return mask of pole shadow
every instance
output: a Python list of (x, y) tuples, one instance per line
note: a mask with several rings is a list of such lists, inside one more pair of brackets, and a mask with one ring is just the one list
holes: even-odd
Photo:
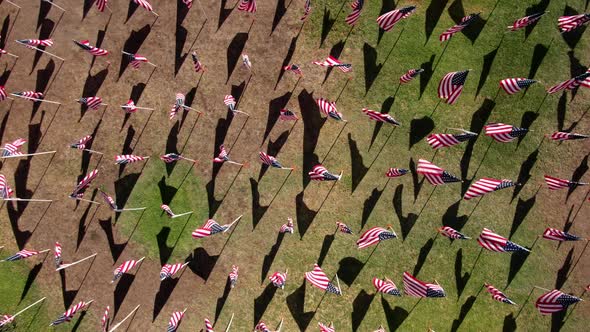
[(303, 279), (303, 283), (294, 291), (286, 297), (287, 306), (290, 312), (298, 327), (300, 331), (305, 331), (311, 322), (315, 315), (316, 311), (305, 311), (305, 303), (306, 281)]
[(374, 294), (368, 294), (365, 290), (361, 290), (357, 295), (351, 304), (353, 309), (351, 315), (352, 326), (352, 330), (356, 332), (359, 328), (367, 313), (369, 309), (372, 302), (376, 295)]
[(472, 308), (477, 298), (474, 296), (469, 296), (465, 302), (461, 307), (460, 312), (458, 318), (454, 320), (451, 327), (451, 331), (453, 332), (457, 331)]
[[(382, 190), (376, 189), (378, 188), (373, 188), (373, 189), (370, 196), (364, 201), (362, 214), (361, 221), (361, 229), (363, 229), (367, 222), (373, 210), (377, 204), (380, 198), (384, 191), (384, 189)], [(401, 209), (401, 198), (399, 203)]]
[(408, 237), (418, 218), (417, 214), (410, 213), (406, 216), (404, 215), (403, 210), (403, 189), (405, 185), (401, 184), (396, 187), (392, 201), (394, 210), (399, 220), (402, 238), (403, 242)]
[(264, 290), (258, 297), (254, 299), (254, 321), (253, 325), (257, 324), (263, 316), (266, 310), (272, 301), (277, 289), (272, 283), (268, 283)]
[(425, 28), (426, 40), (424, 46), (428, 42), (448, 2), (448, 0), (431, 0), (429, 5), (426, 10), (425, 17)]
[[(277, 238), (270, 250), (269, 253), (264, 256), (261, 272), (261, 285), (263, 284), (277, 255), (284, 238), (285, 233), (277, 233)], [(259, 320), (255, 320), (256, 323)]]
[(348, 145), (350, 150), (351, 160), (351, 168), (352, 188), (352, 192), (354, 192), (362, 180), (368, 172), (369, 168), (365, 166), (363, 162), (363, 158), (360, 152), (356, 141), (352, 138), (352, 134), (348, 132)]
[(419, 273), (424, 264), (429, 253), (431, 251), (434, 244), (435, 238), (429, 238), (425, 243), (420, 249), (420, 250), (416, 264), (413, 271), (412, 275), (417, 276)]

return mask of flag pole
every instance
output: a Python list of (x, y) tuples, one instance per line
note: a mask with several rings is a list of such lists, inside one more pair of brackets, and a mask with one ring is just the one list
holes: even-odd
[(276, 332), (280, 332), (282, 328), (283, 324), (283, 318), (281, 318), (281, 320), (279, 324), (279, 326)]
[(146, 207), (143, 207), (139, 208), (135, 208), (119, 209), (115, 209), (112, 211), (117, 212), (134, 211), (142, 211), (146, 209)]
[(533, 286), (534, 288), (546, 291), (549, 291), (547, 292), (551, 291), (551, 290), (537, 286)]
[(75, 265), (80, 263), (91, 258), (95, 257), (97, 254), (98, 253), (94, 253), (94, 254), (79, 260), (72, 263), (64, 264), (57, 268), (56, 267), (56, 271), (59, 271)]
[(54, 6), (59, 9), (65, 12), (66, 12), (66, 10), (58, 5), (49, 0), (43, 0), (41, 1), (49, 3), (52, 6)]
[(229, 332), (229, 330), (233, 321), (234, 315), (234, 313), (232, 313), (230, 320), (225, 330), (225, 332)]
[(228, 231), (231, 227), (241, 219), (243, 215), (241, 215), (235, 219), (229, 226), (226, 230), (223, 231), (224, 233)]
[(92, 204), (103, 205), (99, 202), (94, 201), (81, 198), (68, 196), (71, 198), (79, 201), (87, 202)]
[(109, 330), (109, 332), (113, 332), (114, 331), (123, 323), (129, 318), (137, 311), (140, 306), (141, 305), (137, 305), (125, 318), (115, 325)]
[(133, 109), (133, 108), (141, 110), (148, 110), (152, 111), (155, 109), (151, 108), (143, 107), (132, 106), (124, 105), (119, 106), (122, 108), (126, 108)]
[(101, 152), (89, 149), (83, 149), (83, 151), (86, 151), (90, 153), (96, 153), (102, 155), (104, 154)]
[(46, 298), (47, 297), (43, 297), (43, 298), (33, 303), (13, 315), (12, 316), (13, 319), (27, 310), (41, 302), (45, 300)]
[(193, 211), (189, 211), (189, 212), (182, 213), (180, 214), (176, 214), (170, 218), (176, 218), (191, 214), (193, 213)]
[(0, 198), (1, 200), (6, 201), (18, 201), (35, 202), (53, 202), (53, 200), (39, 199), (31, 199), (13, 198)]
[(18, 9), (22, 9), (23, 8), (19, 6), (13, 2), (8, 0), (5, 0), (6, 2), (18, 8)]
[(187, 158), (185, 157), (181, 156), (180, 155), (181, 159), (189, 161), (195, 163), (197, 163), (197, 160)]
[(18, 56), (8, 52), (4, 53), (6, 54), (13, 57), (18, 58), (20, 57)]
[(338, 279), (337, 272), (335, 275), (338, 286), (340, 292), (340, 296), (344, 295), (343, 294), (342, 289), (339, 282), (339, 277)]
[[(206, 21), (208, 18), (208, 17), (205, 12), (200, 2), (200, 0), (197, 1), (197, 2), (202, 13), (205, 17)], [(233, 313), (232, 315), (232, 320), (233, 318)], [(227, 330), (225, 331), (227, 332)]]
[(183, 104), (182, 107), (185, 109), (187, 109), (195, 111), (199, 113), (204, 113), (200, 111), (191, 107), (187, 106)]
[(230, 160), (226, 160), (228, 161), (224, 161), (231, 164), (239, 165), (240, 166), (244, 166), (244, 164), (235, 162)]
[(60, 59), (61, 61), (65, 61), (65, 59), (58, 56), (54, 54), (43, 50), (33, 46), (28, 45), (17, 40), (15, 40), (17, 43), (25, 46), (36, 50), (54, 57)]
[(240, 113), (245, 115), (249, 117), (250, 115), (247, 113), (242, 111), (236, 110), (231, 111), (235, 113)]
[(29, 97), (22, 96), (12, 93), (10, 93), (10, 95), (21, 98), (27, 100), (29, 100), (39, 102), (44, 102), (61, 105), (61, 103), (60, 102), (52, 101), (41, 99)]
[(49, 154), (53, 154), (57, 152), (58, 151), (45, 151), (47, 152), (43, 152), (28, 154), (14, 155), (4, 156), (0, 157), (0, 159), (15, 158), (26, 157), (40, 155)]

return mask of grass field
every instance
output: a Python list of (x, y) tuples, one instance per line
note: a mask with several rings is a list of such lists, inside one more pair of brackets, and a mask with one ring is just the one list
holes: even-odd
[[(284, 331), (317, 330), (317, 322), (334, 322), (338, 331), (372, 331), (382, 325), (389, 331), (450, 331), (582, 330), (590, 310), (584, 302), (564, 314), (542, 317), (532, 305), (541, 292), (531, 287), (557, 288), (579, 295), (587, 283), (589, 261), (583, 257), (586, 242), (557, 244), (537, 238), (546, 227), (569, 228), (571, 233), (586, 236), (590, 228), (579, 221), (588, 218), (587, 189), (579, 188), (566, 198), (566, 191), (549, 192), (543, 184), (543, 174), (587, 180), (589, 144), (581, 140), (558, 144), (542, 137), (559, 129), (590, 133), (586, 113), (590, 106), (588, 90), (546, 96), (545, 88), (584, 72), (590, 45), (586, 34), (562, 37), (556, 28), (557, 17), (564, 13), (565, 1), (416, 1), (396, 2), (395, 7), (417, 4), (418, 11), (381, 35), (374, 19), (394, 7), (392, 1), (368, 1), (356, 26), (352, 30), (343, 20), (350, 11), (348, 2), (330, 0), (314, 3), (311, 16), (297, 36), (304, 0), (278, 4), (288, 9), (275, 31), (268, 36), (275, 4), (259, 3), (259, 12), (245, 48), (254, 64), (254, 76), (232, 74), (206, 76), (202, 85), (189, 80), (183, 84), (197, 85), (197, 104), (208, 111), (198, 119), (189, 113), (181, 128), (169, 128), (154, 120), (143, 136), (159, 135), (161, 139), (145, 142), (143, 149), (152, 156), (134, 186), (120, 190), (130, 195), (124, 207), (148, 206), (146, 212), (125, 212), (112, 223), (118, 242), (109, 238), (110, 255), (106, 247), (96, 247), (113, 263), (146, 255), (150, 265), (140, 271), (154, 279), (161, 263), (193, 260), (157, 318), (155, 325), (149, 325), (152, 314), (136, 318), (142, 329), (164, 329), (170, 311), (190, 307), (181, 330), (202, 328), (202, 318), (219, 316), (218, 326), (224, 326), (232, 312), (235, 316), (233, 331), (249, 331), (261, 318), (272, 327), (284, 318)], [(444, 299), (419, 299), (375, 294), (372, 277), (391, 278), (401, 290), (404, 270), (427, 282), (438, 281), (448, 294)], [(474, 240), (450, 242), (435, 232), (442, 225), (450, 225), (475, 239), (485, 226), (521, 245), (534, 247), (530, 255), (483, 252)], [(457, 105), (438, 104), (437, 84), (447, 72), (472, 69)], [(443, 133), (450, 127), (482, 132), (475, 141), (434, 152), (424, 139), (430, 133)], [(466, 181), (435, 189), (414, 172), (420, 158), (431, 161)], [(507, 178), (523, 184), (469, 201), (460, 199), (470, 183), (481, 177)], [(253, 115), (247, 121), (239, 115), (228, 122), (222, 115), (208, 112), (219, 104), (223, 93), (241, 83), (247, 86), (238, 108)], [(522, 140), (501, 145), (482, 134), (483, 124), (496, 121), (532, 129)], [(325, 293), (304, 282), (303, 275), (318, 261), (330, 278), (337, 273), (343, 288), (343, 297)], [(27, 275), (24, 264), (0, 270), (8, 284), (1, 309), (13, 311)], [(359, 234), (370, 227), (391, 225), (400, 237), (360, 251), (355, 246)], [(234, 231), (202, 240), (191, 239), (190, 232), (211, 217), (224, 224), (244, 214)], [(156, 159), (181, 130), (182, 154), (200, 161), (196, 166), (180, 161), (173, 168)], [(152, 300), (156, 282), (139, 275), (126, 299), (156, 306), (158, 299)], [(441, 45), (437, 36), (463, 16), (480, 11), (482, 20)], [(512, 97), (498, 90), (498, 80), (509, 77), (529, 77), (542, 82)], [(542, 10), (550, 11), (532, 30), (503, 34), (516, 18)], [(209, 162), (221, 142), (227, 143), (233, 160), (249, 162), (247, 169), (225, 164), (219, 171)], [(347, 123), (322, 119), (312, 98), (335, 100)], [(307, 173), (319, 161), (334, 173), (345, 172), (338, 183), (308, 181)], [(377, 125), (360, 112), (363, 107), (390, 113), (403, 124), (399, 128)], [(353, 73), (330, 71), (310, 63), (331, 54), (353, 65)], [(270, 169), (261, 176), (257, 151), (269, 151), (294, 172)], [(513, 307), (492, 300), (481, 286), (487, 281), (505, 292), (518, 306)], [(149, 100), (162, 109), (169, 107), (170, 89), (163, 78)], [(271, 273), (290, 270), (285, 290), (275, 290), (266, 279)], [(240, 266), (239, 284), (228, 295), (223, 288), (232, 263)], [(278, 110), (286, 105), (301, 116), (295, 125), (275, 121)], [(305, 77), (299, 82), (291, 72), (277, 78), (279, 66), (293, 62), (302, 65)], [(399, 77), (409, 69), (422, 67), (427, 71), (410, 83), (399, 87)], [(165, 202), (176, 212), (195, 211), (189, 218), (168, 219), (158, 207)], [(384, 174), (389, 167), (409, 168), (414, 174), (388, 181)], [(80, 325), (81, 330), (93, 330), (97, 325), (103, 303)], [(206, 40), (233, 46), (223, 35), (236, 10), (221, 29)], [(288, 216), (296, 221), (296, 234), (276, 235)], [(33, 285), (26, 298), (31, 302), (53, 286)], [(342, 221), (354, 229), (354, 237), (334, 232), (336, 221)], [(586, 1), (567, 1), (567, 7), (583, 13)], [(43, 306), (34, 323), (41, 331), (47, 314)], [(217, 67), (225, 69), (204, 46), (201, 50)], [(216, 16), (219, 4), (204, 5), (206, 13)], [(248, 20), (242, 19), (237, 31), (246, 32)], [(92, 291), (103, 292), (103, 287), (87, 282)], [(104, 237), (99, 227), (88, 238)], [(102, 211), (100, 226), (110, 225)], [(128, 166), (127, 173), (139, 170), (142, 166)], [(108, 263), (103, 276), (112, 271)]]

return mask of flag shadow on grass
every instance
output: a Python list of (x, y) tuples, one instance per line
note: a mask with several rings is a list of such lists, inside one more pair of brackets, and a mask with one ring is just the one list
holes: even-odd
[(152, 323), (156, 319), (163, 308), (166, 304), (180, 280), (180, 276), (179, 278), (168, 278), (160, 282), (160, 285), (158, 291), (155, 296), (154, 301), (154, 306), (152, 316)]
[(530, 179), (531, 175), (530, 173), (537, 161), (538, 153), (539, 155), (539, 150), (537, 149), (533, 151), (521, 165), (516, 183), (522, 184), (519, 186), (515, 186), (511, 200), (511, 203), (519, 194), (523, 188)]
[(356, 141), (352, 138), (352, 134), (348, 132), (348, 145), (350, 150), (351, 160), (351, 164), (352, 192), (354, 192), (358, 186), (369, 170), (369, 168), (364, 165), (362, 155), (361, 155)]
[(32, 235), (32, 232), (28, 230), (21, 230), (21, 226), (18, 222), (23, 212), (15, 208), (11, 201), (5, 202), (7, 209), (9, 219), (16, 243), (19, 250), (22, 250), (29, 240)]
[(113, 295), (114, 299), (113, 304), (114, 302), (114, 308), (113, 319), (115, 318), (121, 306), (131, 287), (133, 283), (137, 273), (139, 272), (139, 268), (141, 268), (141, 263), (138, 268), (135, 272), (135, 274), (131, 274), (125, 273), (121, 276), (116, 285)]
[(319, 47), (321, 48), (323, 45), (329, 33), (333, 27), (343, 9), (345, 4), (346, 4), (346, 1), (342, 1), (342, 4), (334, 19), (330, 18), (331, 11), (327, 7), (325, 3), (324, 4), (324, 10), (323, 17), (321, 34)]
[(225, 7), (227, 3), (228, 0), (221, 0), (220, 3), (220, 10), (218, 23), (217, 32), (229, 16), (235, 7), (235, 6), (230, 9), (226, 9)]
[[(334, 58), (339, 59), (345, 45), (346, 40), (340, 40), (340, 41), (333, 45), (331, 49), (329, 54), (334, 57)], [(329, 66), (326, 70), (326, 72), (323, 80), (321, 85), (323, 85), (327, 80), (334, 68), (335, 67)]]
[(252, 178), (250, 178), (251, 189), (252, 201), (252, 230), (254, 231), (260, 221), (270, 206), (265, 206), (261, 205), (260, 200), (260, 194), (258, 188), (258, 182)]
[(378, 76), (384, 64), (382, 63), (377, 64), (377, 53), (376, 49), (367, 43), (364, 43), (363, 48), (364, 71), (365, 73), (364, 77), (365, 79), (365, 93), (368, 93), (371, 87)]
[(459, 248), (456, 254), (455, 265), (454, 274), (455, 272), (455, 279), (457, 291), (457, 301), (461, 296), (472, 274), (468, 272), (462, 273), (463, 269), (463, 257), (462, 248)]
[(230, 293), (232, 288), (231, 287), (231, 283), (228, 277), (226, 280), (224, 291), (222, 295), (222, 296), (217, 299), (215, 314), (214, 320), (214, 324), (216, 323), (221, 313)]
[(409, 140), (409, 144), (408, 151), (416, 144), (423, 141), (426, 136), (431, 133), (435, 126), (434, 122), (431, 117), (427, 116), (423, 116), (422, 118), (418, 119), (412, 119), (410, 123)]
[[(274, 32), (276, 28), (285, 14), (287, 10), (287, 8), (285, 5), (285, 0), (278, 0), (277, 3), (273, 19), (270, 36)], [(291, 4), (292, 0), (289, 0), (289, 5)]]
[(376, 188), (373, 188), (373, 189), (370, 196), (365, 200), (363, 204), (363, 208), (361, 220), (361, 229), (363, 229), (367, 222), (372, 212), (377, 204), (385, 189), (380, 190)]
[(45, 261), (38, 263), (29, 271), (29, 272), (23, 288), (19, 302), (20, 305), (21, 301), (25, 298), (37, 277), (43, 266), (44, 262)]
[(296, 203), (296, 213), (298, 232), (300, 235), (300, 239), (304, 239), (303, 238), (305, 234), (312, 223), (318, 212), (310, 209), (304, 201), (304, 192), (302, 191), (296, 195), (295, 201)]
[[(38, 37), (39, 40), (49, 39), (55, 25), (53, 21), (49, 19), (44, 19), (41, 25)], [(43, 53), (37, 50), (34, 50), (34, 56), (31, 70), (29, 74), (33, 72), (43, 54)], [(47, 47), (40, 45), (36, 47), (44, 51)]]
[[(381, 113), (385, 114), (389, 114), (394, 103), (397, 93), (399, 90), (400, 86), (398, 84), (398, 87), (395, 92), (393, 96), (390, 96), (385, 99), (380, 110)], [(369, 151), (370, 150), (384, 124), (384, 123), (380, 121), (376, 121), (375, 124), (369, 147)]]
[[(115, 242), (112, 225), (112, 218), (107, 218), (109, 219), (99, 220), (99, 224), (105, 233), (109, 246), (110, 252), (114, 262), (116, 262), (128, 244), (128, 240), (124, 242), (119, 244)], [(134, 229), (137, 227), (137, 223)]]
[[(133, 173), (124, 176), (115, 181), (114, 184), (116, 196), (116, 203), (119, 208), (124, 208), (138, 180), (142, 173), (143, 172)], [(140, 170), (143, 171), (143, 168)]]
[[(227, 51), (227, 74), (226, 85), (229, 80), (235, 68), (248, 40), (249, 36), (249, 32), (245, 33), (241, 32), (236, 34), (228, 46)], [(239, 98), (235, 95), (237, 101)]]
[(381, 302), (384, 313), (388, 323), (389, 331), (394, 332), (398, 330), (403, 323), (409, 316), (411, 313), (417, 306), (420, 303), (421, 299), (417, 301), (415, 305), (411, 308), (409, 312), (403, 308), (399, 306), (392, 308), (389, 303), (386, 299), (384, 295), (381, 295)]
[[(517, 251), (511, 254), (510, 264), (509, 271), (507, 279), (506, 288), (510, 285), (513, 280), (525, 263), (531, 252)], [(539, 237), (537, 237), (529, 249), (529, 250), (533, 251), (532, 250), (538, 241)]]
[(322, 266), (325, 259), (331, 247), (331, 246), (335, 239), (335, 234), (329, 234), (324, 237), (324, 238), (320, 252), (317, 262), (318, 266)]
[[(183, 49), (188, 35), (188, 30), (182, 26), (182, 24), (187, 15), (189, 10), (182, 0), (177, 0), (177, 9), (175, 29), (175, 55), (174, 72), (174, 76), (176, 76), (190, 52), (192, 44), (188, 52), (183, 55), (182, 54)], [(204, 27), (206, 20), (205, 20), (193, 42), (193, 46), (201, 32)]]
[[(78, 225), (78, 230), (76, 246), (76, 251), (78, 250), (85, 236), (88, 231), (97, 212), (100, 207), (100, 205), (91, 204), (86, 202), (87, 206), (80, 219)], [(94, 201), (96, 197), (98, 190), (94, 189), (91, 196), (88, 200)], [(94, 210), (87, 223), (88, 216), (92, 207)]]
[[(35, 91), (37, 92), (41, 92), (46, 96), (46, 89), (51, 78), (55, 70), (55, 64), (53, 59), (49, 59), (44, 69), (40, 69), (37, 71), (37, 75)], [(33, 105), (30, 120), (31, 121), (34, 117), (38, 110), (41, 106), (42, 102), (34, 102)]]
[[(473, 113), (472, 117), (469, 131), (476, 133), (481, 133), (490, 116), (492, 111), (495, 107), (496, 104), (493, 100), (486, 98), (480, 107), (477, 111)], [(479, 136), (476, 138), (468, 140), (465, 150), (462, 157), (460, 165), (461, 169), (461, 179), (467, 179), (469, 167), (473, 152), (474, 146)], [(470, 185), (470, 181), (465, 181), (462, 186), (462, 195), (466, 192), (468, 186)]]
[[(266, 126), (261, 145), (262, 146), (279, 119), (280, 114), (280, 110), (286, 107), (292, 95), (292, 92), (288, 92), (283, 95), (270, 101), (269, 104), (268, 114)], [(259, 181), (262, 176), (259, 176)]]
[(410, 213), (406, 216), (404, 216), (403, 211), (403, 184), (401, 184), (396, 187), (392, 202), (394, 210), (399, 220), (402, 238), (403, 242), (408, 237), (417, 220), (418, 216), (414, 213)]
[[(574, 171), (571, 177), (571, 181), (574, 182), (579, 182), (588, 170), (589, 168), (588, 164), (588, 160), (590, 155), (587, 154), (582, 160), (580, 164), (578, 166)], [(568, 188), (567, 196), (566, 197), (566, 201), (568, 200), (570, 196), (579, 186), (572, 186)]]
[(456, 332), (459, 328), (467, 316), (469, 312), (472, 308), (477, 298), (476, 296), (469, 296), (461, 307), (460, 312), (458, 318), (453, 321), (452, 325), (450, 330), (453, 332)]
[[(337, 273), (336, 273), (341, 281), (350, 287), (353, 284), (363, 268), (366, 264), (357, 259), (353, 257), (345, 257), (339, 261), (339, 267)], [(372, 250), (367, 260), (372, 256), (378, 246), (374, 245)]]
[[(289, 48), (281, 66), (274, 89), (275, 91), (282, 78), (285, 73), (285, 71), (283, 68), (289, 65), (296, 49), (298, 37), (299, 37), (299, 33), (298, 35), (292, 38), (291, 41)], [(265, 133), (265, 139), (266, 137), (266, 131)]]
[(572, 247), (568, 253), (562, 265), (557, 272), (555, 283), (555, 289), (561, 289), (567, 281), (569, 273), (572, 268), (573, 264), (573, 260), (574, 248)]
[[(428, 84), (432, 77), (434, 70), (433, 68), (434, 62), (436, 55), (432, 54), (428, 61), (421, 64), (421, 68), (425, 71), (419, 75), (420, 91), (419, 95), (419, 99), (421, 99), (424, 92)], [(432, 0), (434, 2), (438, 0)]]
[(254, 299), (254, 320), (253, 327), (257, 324), (264, 315), (265, 312), (272, 300), (274, 296), (277, 291), (277, 287), (273, 285), (273, 284), (269, 282), (263, 291), (258, 297)]
[[(137, 53), (147, 38), (151, 31), (151, 26), (147, 24), (139, 30), (132, 30), (129, 36), (125, 42), (122, 49), (125, 52), (133, 54)], [(126, 70), (130, 63), (128, 56), (122, 53), (121, 56), (121, 61), (117, 81), (119, 80)]]
[[(269, 140), (267, 147), (267, 154), (271, 156), (277, 156), (289, 137), (290, 131), (287, 130), (283, 132), (277, 137), (275, 141)], [(260, 171), (258, 177), (258, 182), (263, 177), (270, 167), (262, 162)]]
[(412, 275), (417, 276), (421, 270), (423, 266), (430, 251), (432, 250), (436, 237), (434, 238), (429, 238), (421, 248), (418, 256), (416, 264), (414, 267)]
[(201, 278), (205, 281), (207, 281), (218, 260), (221, 255), (210, 255), (205, 248), (199, 247), (194, 250), (185, 261), (190, 262), (188, 268), (195, 274)]
[[(561, 34), (562, 37), (571, 50), (575, 49), (578, 43), (581, 39), (587, 27), (586, 25), (583, 25), (570, 32), (565, 32)], [(568, 5), (566, 5), (564, 9), (563, 16), (567, 16), (578, 15), (579, 13), (578, 11)]]
[(510, 240), (525, 219), (530, 211), (531, 211), (536, 202), (536, 192), (535, 195), (530, 198), (526, 200), (519, 198), (516, 206), (514, 216), (509, 235)]
[[(280, 233), (280, 231), (277, 235), (277, 239), (271, 248), (268, 254), (264, 256), (261, 272), (261, 285), (263, 284), (277, 255), (281, 245), (284, 239), (285, 233)], [(256, 322), (259, 320), (255, 320)]]
[[(477, 17), (474, 21), (461, 31), (462, 34), (471, 41), (472, 45), (473, 45), (487, 22), (487, 21), (481, 18), (482, 17)], [(462, 18), (468, 15), (465, 11), (463, 7), (462, 0), (456, 0), (449, 6), (448, 11), (450, 16), (456, 24), (460, 23)]]
[[(106, 68), (93, 75), (91, 73), (89, 69), (88, 74), (86, 78), (82, 92), (82, 97), (89, 97), (96, 96), (101, 87), (105, 80), (108, 74), (108, 68)], [(88, 109), (85, 105), (81, 105), (80, 112), (80, 119), (77, 121), (80, 122), (81, 121)]]
[[(529, 7), (525, 10), (525, 14), (526, 16), (533, 15), (533, 14), (545, 12), (550, 2), (550, 0), (541, 0), (540, 2)], [(525, 27), (525, 40), (527, 39), (532, 32), (538, 21), (537, 21)]]
[(77, 289), (75, 290), (67, 290), (66, 281), (66, 271), (67, 270), (63, 269), (59, 271), (61, 284), (62, 294), (65, 309), (69, 308), (72, 304), (83, 285), (88, 275), (94, 264), (96, 256), (92, 258), (92, 259)]
[(357, 295), (351, 304), (353, 309), (351, 315), (352, 326), (352, 330), (355, 332), (358, 330), (368, 311), (372, 302), (376, 295), (374, 294), (368, 294), (365, 290), (361, 290)]
[(308, 174), (304, 171), (310, 170), (318, 163), (319, 159), (315, 152), (315, 151), (319, 138), (320, 131), (327, 120), (327, 118), (322, 118), (320, 114), (319, 109), (315, 101), (312, 92), (311, 94), (304, 89), (298, 96), (299, 105), (301, 112), (302, 119), (304, 127), (303, 150), (302, 181), (304, 189), (306, 188), (310, 181)]
[[(91, 159), (94, 154), (87, 151), (82, 151), (81, 153), (82, 155), (80, 168), (81, 174), (88, 174), (88, 171), (90, 164)], [(90, 135), (91, 135), (93, 139), (89, 141), (86, 145), (85, 143), (86, 149), (92, 149), (95, 140), (99, 129), (102, 123), (102, 117), (97, 123)], [(100, 154), (102, 155), (98, 155), (98, 159), (96, 167), (99, 165), (104, 155)]]
[(425, 28), (426, 40), (424, 46), (428, 42), (449, 0), (431, 0), (429, 5), (426, 10), (425, 17)]
[(286, 297), (286, 302), (289, 310), (291, 314), (297, 325), (301, 331), (305, 331), (309, 325), (311, 321), (315, 315), (316, 311), (304, 311), (305, 302), (306, 284), (305, 278), (300, 286), (294, 291)]

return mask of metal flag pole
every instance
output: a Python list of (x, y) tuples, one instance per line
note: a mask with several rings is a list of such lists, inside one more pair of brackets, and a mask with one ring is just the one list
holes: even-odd
[(54, 57), (60, 59), (61, 61), (65, 61), (65, 59), (58, 56), (54, 54), (43, 50), (33, 46), (31, 46), (17, 40), (14, 41), (17, 42), (17, 43), (36, 50)]
[(97, 254), (98, 253), (94, 253), (94, 254), (79, 260), (72, 263), (64, 264), (60, 265), (60, 267), (56, 268), (56, 271), (59, 271), (75, 265), (87, 260), (96, 256)]
[(0, 198), (1, 200), (6, 201), (18, 201), (35, 202), (53, 202), (53, 200), (41, 199), (31, 199), (13, 198)]
[(125, 318), (115, 325), (109, 330), (109, 332), (113, 332), (114, 331), (123, 323), (129, 318), (137, 311), (140, 306), (141, 305), (137, 305)]
[(42, 0), (42, 1), (50, 4), (50, 5), (55, 7), (65, 12), (66, 12), (66, 9), (65, 9), (54, 3), (50, 0)]
[(232, 313), (230, 320), (225, 330), (225, 332), (229, 332), (229, 330), (233, 321), (234, 315), (234, 313)]
[(48, 154), (53, 154), (57, 152), (58, 151), (47, 151), (45, 152), (41, 152), (37, 153), (27, 154), (14, 155), (4, 156), (0, 157), (0, 159), (15, 158), (27, 157), (32, 156)]
[(23, 96), (18, 95), (14, 93), (10, 93), (10, 95), (21, 98), (27, 100), (29, 100), (39, 102), (43, 102), (55, 104), (61, 105), (62, 103), (54, 101), (50, 101), (48, 100), (35, 98)]
[(235, 219), (223, 232), (225, 233), (226, 232), (236, 223), (241, 219), (243, 215), (241, 215)]
[(175, 214), (175, 215), (171, 217), (172, 219), (180, 217), (194, 213), (192, 212), (194, 211), (190, 211), (188, 212), (187, 212), (179, 214)]
[(284, 319), (282, 317), (281, 320), (279, 324), (278, 329), (277, 328), (276, 332), (281, 332), (283, 324)]
[(34, 306), (43, 301), (47, 298), (45, 297), (43, 297), (43, 298), (26, 307), (13, 315), (12, 314), (12, 319), (16, 318), (19, 315), (23, 313)]

